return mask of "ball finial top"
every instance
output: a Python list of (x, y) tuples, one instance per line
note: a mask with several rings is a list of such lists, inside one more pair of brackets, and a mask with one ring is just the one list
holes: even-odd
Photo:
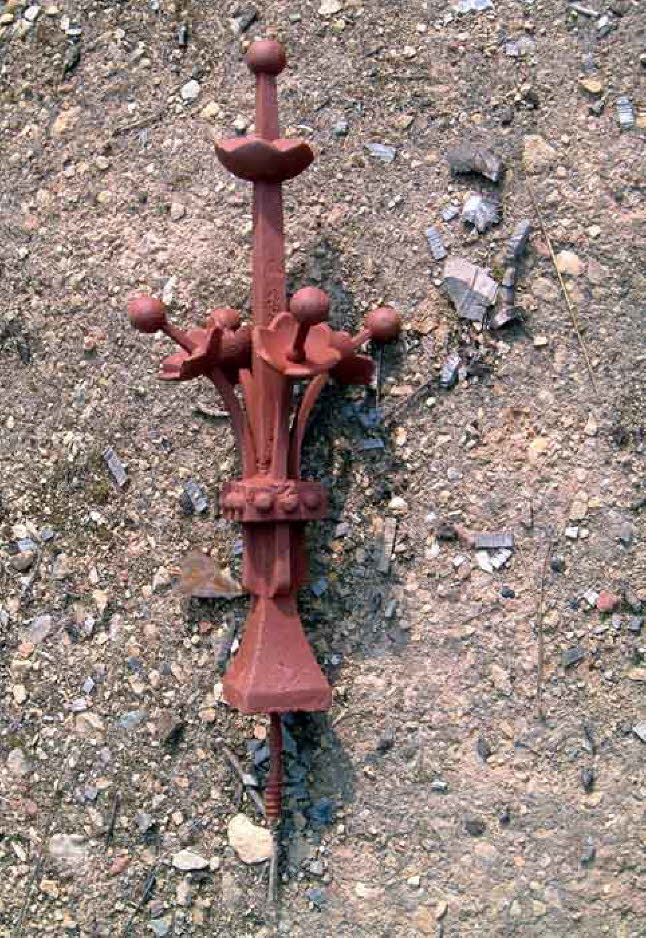
[(290, 304), (290, 311), (299, 324), (312, 326), (327, 320), (329, 311), (329, 296), (323, 291), (314, 287), (306, 287), (297, 291), (292, 297)]
[(151, 334), (163, 330), (166, 324), (166, 307), (161, 301), (150, 296), (139, 295), (129, 300), (127, 309), (130, 322), (139, 332)]
[(395, 341), (399, 336), (401, 329), (401, 319), (398, 313), (390, 307), (383, 307), (372, 310), (366, 317), (365, 324), (369, 331), (373, 340), (378, 343), (387, 343)]
[(247, 52), (246, 58), (247, 64), (250, 69), (254, 74), (263, 73), (273, 75), (277, 75), (282, 72), (286, 65), (286, 58), (284, 50), (281, 44), (274, 40), (260, 40), (251, 44)]

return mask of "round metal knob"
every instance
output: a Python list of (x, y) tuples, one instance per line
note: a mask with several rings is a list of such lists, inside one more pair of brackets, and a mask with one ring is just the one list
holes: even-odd
[(165, 328), (166, 322), (166, 308), (160, 300), (150, 296), (141, 295), (130, 299), (127, 308), (128, 315), (131, 323), (139, 332), (152, 334)]
[(267, 513), (272, 509), (274, 502), (274, 498), (271, 492), (265, 491), (257, 492), (254, 498), (254, 505), (257, 510), (262, 513)]
[(299, 505), (299, 496), (294, 492), (289, 492), (284, 494), (280, 498), (280, 506), (284, 512), (291, 514), (296, 511)]
[(293, 296), (290, 303), (290, 312), (299, 324), (310, 327), (327, 320), (329, 312), (330, 301), (328, 295), (323, 291), (314, 287), (305, 287), (296, 292)]
[(254, 74), (261, 73), (273, 75), (278, 75), (286, 67), (286, 58), (284, 50), (280, 43), (274, 40), (260, 40), (251, 44), (246, 55), (246, 61), (249, 68)]
[(370, 331), (371, 337), (377, 343), (388, 343), (396, 340), (400, 334), (401, 328), (401, 318), (397, 312), (391, 307), (382, 307), (371, 311), (365, 318), (365, 322), (366, 328)]

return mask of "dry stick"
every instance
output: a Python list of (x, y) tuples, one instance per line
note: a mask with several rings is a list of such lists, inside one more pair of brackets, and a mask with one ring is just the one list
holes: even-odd
[(594, 391), (598, 395), (598, 387), (589, 356), (583, 337), (576, 311), (571, 301), (563, 278), (558, 266), (552, 243), (546, 228), (545, 223), (532, 186), (527, 178), (526, 183), (541, 230), (548, 247), (551, 258), (572, 323), (575, 332), (586, 363), (587, 368)]
[[(42, 870), (44, 860), (43, 856), (44, 846), (50, 835), (55, 817), (57, 816), (57, 812), (53, 806), (50, 811), (43, 837), (38, 853), (36, 861), (31, 871), (27, 884), (25, 897), (14, 930), (13, 938), (21, 938), (23, 931), (23, 925), (25, 916), (34, 884), (39, 877)], [(62, 798), (63, 786), (59, 777), (56, 784), (55, 795), (58, 801)]]
[(222, 746), (222, 750), (227, 760), (231, 766), (239, 776), (243, 786), (259, 812), (264, 817), (265, 815), (265, 806), (257, 791), (249, 786), (245, 781), (245, 773), (240, 762), (232, 751), (227, 746)]
[(543, 620), (543, 607), (546, 575), (548, 562), (551, 555), (554, 544), (554, 538), (550, 538), (547, 547), (542, 567), (537, 612), (537, 637), (538, 641), (536, 691), (537, 712), (540, 719), (544, 719), (544, 715), (542, 705), (542, 694), (544, 663), (544, 643)]
[(115, 828), (121, 802), (120, 793), (116, 792), (114, 796), (112, 809), (109, 822), (105, 834), (105, 848), (107, 849), (113, 840)]

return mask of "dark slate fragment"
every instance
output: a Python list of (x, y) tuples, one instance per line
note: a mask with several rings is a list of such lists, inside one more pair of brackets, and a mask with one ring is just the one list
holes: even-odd
[(446, 153), (446, 158), (452, 172), (458, 174), (474, 172), (484, 176), (494, 182), (498, 182), (503, 168), (502, 160), (489, 149), (468, 143), (464, 143)]
[(470, 836), (477, 837), (482, 835), (486, 829), (486, 824), (483, 819), (474, 817), (467, 817), (464, 822), (464, 826), (466, 831)]
[(202, 487), (190, 479), (185, 485), (184, 489), (180, 497), (180, 505), (186, 515), (199, 514), (205, 513), (208, 509), (208, 499)]
[(583, 649), (579, 646), (575, 646), (564, 651), (562, 655), (562, 663), (565, 668), (568, 668), (576, 665), (584, 659), (585, 655)]
[(123, 489), (126, 485), (128, 481), (127, 473), (118, 455), (112, 447), (107, 447), (104, 452), (104, 460), (112, 476), (115, 483), (119, 489)]
[(449, 256), (445, 263), (443, 273), (443, 286), (454, 305), (458, 316), (476, 322), (482, 322), (485, 317), (488, 308), (495, 303), (498, 290), (498, 285), (487, 273), (484, 269), (473, 264), (468, 260), (455, 256)]

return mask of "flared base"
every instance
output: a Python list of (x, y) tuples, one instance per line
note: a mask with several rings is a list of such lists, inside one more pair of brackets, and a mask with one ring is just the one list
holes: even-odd
[(322, 711), (331, 708), (331, 689), (316, 660), (304, 633), (293, 596), (271, 597), (257, 597), (248, 617), (240, 647), (223, 680), (223, 692), (226, 702), (245, 713), (277, 713), (295, 711)]

